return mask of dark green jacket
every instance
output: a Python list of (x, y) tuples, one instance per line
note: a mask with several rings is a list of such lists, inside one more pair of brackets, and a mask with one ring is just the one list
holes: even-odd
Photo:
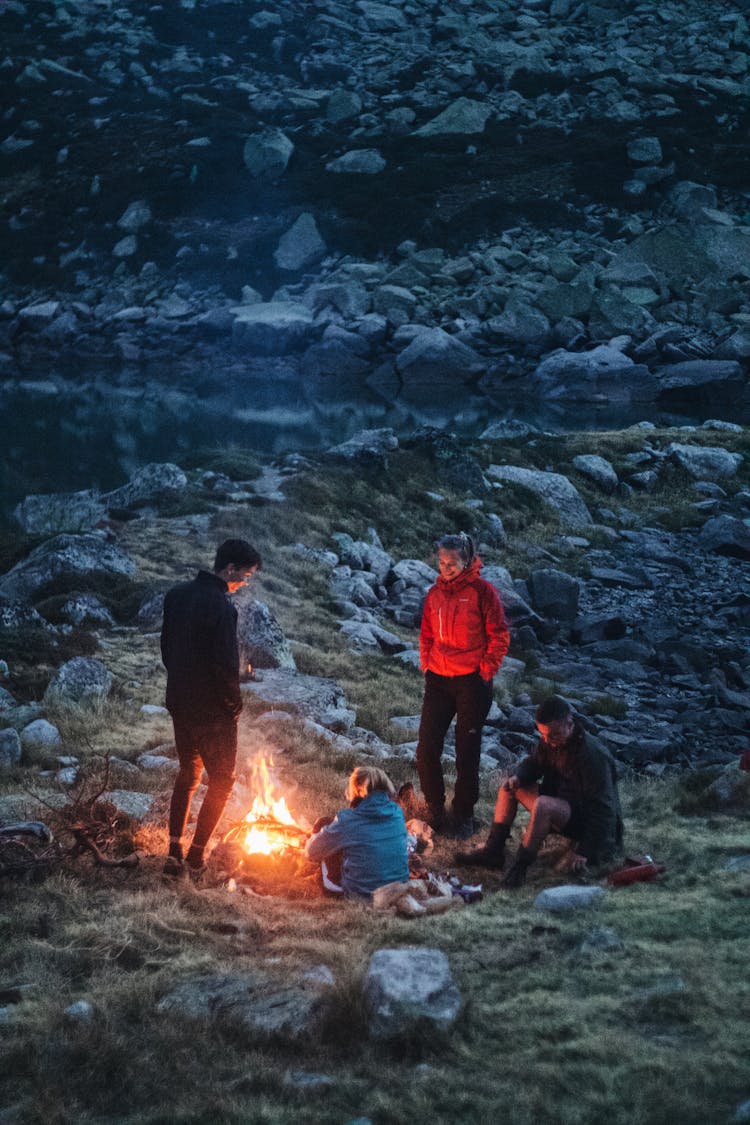
[(617, 785), (615, 761), (596, 738), (587, 734), (577, 720), (573, 733), (562, 748), (553, 748), (541, 738), (533, 751), (520, 764), (516, 772), (523, 788), (538, 782), (540, 794), (552, 796), (567, 801), (573, 809), (573, 818), (580, 821), (583, 826), (577, 849), (591, 864), (608, 860), (622, 845), (623, 824)]

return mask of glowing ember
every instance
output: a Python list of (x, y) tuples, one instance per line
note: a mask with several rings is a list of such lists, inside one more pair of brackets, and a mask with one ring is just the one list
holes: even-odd
[(251, 787), (256, 793), (251, 809), (246, 816), (238, 839), (244, 849), (250, 854), (270, 855), (288, 848), (298, 848), (308, 834), (297, 825), (282, 795), (276, 795), (277, 785), (273, 773), (273, 759), (260, 758), (251, 762)]

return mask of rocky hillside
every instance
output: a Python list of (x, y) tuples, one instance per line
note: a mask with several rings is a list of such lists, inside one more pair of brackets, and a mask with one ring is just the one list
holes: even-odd
[(598, 0), (432, 0), (279, 2), (194, 0), (140, 6), (103, 0), (7, 1), (0, 12), (2, 67), (3, 302), (0, 308), (0, 362), (5, 391), (52, 373), (52, 391), (106, 371), (109, 385), (125, 381), (209, 394), (232, 381), (303, 379), (323, 396), (331, 389), (372, 387), (387, 400), (476, 384), (505, 403), (513, 393), (567, 402), (686, 402), (715, 411), (747, 410), (750, 157), (747, 150), (750, 33), (740, 5), (727, 1), (649, 4)]

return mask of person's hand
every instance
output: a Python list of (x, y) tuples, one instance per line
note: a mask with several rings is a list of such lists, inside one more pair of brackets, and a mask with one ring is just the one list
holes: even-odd
[(502, 788), (506, 791), (512, 794), (519, 788), (520, 784), (518, 777), (513, 775), (504, 781)]

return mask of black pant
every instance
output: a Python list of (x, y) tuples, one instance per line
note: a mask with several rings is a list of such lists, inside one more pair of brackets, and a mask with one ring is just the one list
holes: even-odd
[(441, 760), (445, 735), (454, 716), (456, 720), (455, 738), (457, 775), (452, 809), (458, 821), (471, 818), (478, 796), (478, 780), (482, 728), (492, 702), (492, 682), (483, 681), (478, 672), (457, 676), (442, 676), (427, 670), (417, 750), (417, 766), (421, 787), (428, 805), (435, 810), (443, 807), (445, 791)]
[(234, 770), (237, 752), (237, 720), (231, 716), (199, 722), (173, 716), (176, 749), (180, 764), (171, 799), (169, 829), (171, 839), (180, 839), (184, 833), (191, 801), (200, 782), (204, 766), (208, 775), (208, 788), (200, 810), (192, 843), (194, 847), (201, 849), (205, 847), (224, 810), (235, 780)]

